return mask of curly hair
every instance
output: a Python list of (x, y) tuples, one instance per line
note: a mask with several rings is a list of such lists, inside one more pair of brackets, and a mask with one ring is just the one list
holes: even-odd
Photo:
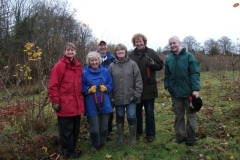
[(133, 36), (131, 41), (132, 41), (133, 46), (135, 46), (135, 40), (141, 38), (143, 39), (145, 45), (147, 45), (147, 37), (141, 33), (138, 33)]

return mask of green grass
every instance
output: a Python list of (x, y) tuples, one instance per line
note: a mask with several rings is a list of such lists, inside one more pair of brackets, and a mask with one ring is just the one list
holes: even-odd
[[(171, 109), (171, 99), (169, 93), (163, 89), (163, 80), (161, 76), (159, 79), (159, 97), (155, 102), (156, 138), (154, 142), (148, 143), (144, 136), (137, 138), (137, 146), (131, 147), (128, 145), (129, 141), (129, 134), (127, 121), (125, 119), (125, 137), (123, 147), (116, 144), (117, 137), (116, 126), (111, 136), (112, 141), (108, 141), (107, 145), (92, 153), (90, 151), (89, 137), (88, 137), (86, 117), (82, 116), (81, 123), (81, 134), (77, 146), (83, 153), (80, 159), (87, 159), (96, 160), (103, 159), (126, 160), (193, 160), (197, 159), (220, 160), (235, 159), (240, 157), (240, 128), (239, 130), (240, 121), (239, 117), (240, 113), (240, 86), (239, 81), (240, 77), (235, 76), (236, 80), (233, 81), (231, 74), (227, 73), (223, 76), (209, 72), (201, 72), (201, 88), (200, 95), (203, 101), (203, 107), (197, 114), (197, 134), (198, 140), (194, 146), (186, 146), (185, 143), (179, 144), (173, 143), (171, 140), (175, 138), (175, 133), (173, 128), (174, 122), (174, 115)], [(10, 127), (6, 130), (0, 131), (0, 141), (5, 140), (0, 145), (0, 155), (3, 154), (5, 159), (43, 159), (50, 154), (58, 151), (59, 145), (59, 138), (56, 125), (57, 121), (54, 112), (50, 110), (51, 106), (49, 105), (44, 113), (40, 118), (41, 122), (38, 127), (42, 127), (44, 130), (34, 130), (30, 133), (25, 129), (26, 133), (21, 133)], [(29, 145), (33, 148), (31, 150), (25, 145)], [(24, 122), (24, 125), (18, 122), (21, 126), (27, 127)], [(48, 150), (43, 150), (45, 146)]]

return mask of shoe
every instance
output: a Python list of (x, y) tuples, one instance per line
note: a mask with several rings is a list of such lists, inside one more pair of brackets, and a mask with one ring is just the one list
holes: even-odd
[(95, 152), (96, 150), (96, 148), (92, 146), (90, 150), (91, 152)]
[(171, 141), (179, 144), (185, 141), (186, 139), (179, 140), (175, 139), (174, 139)]
[(149, 142), (153, 142), (155, 139), (155, 137), (153, 136), (147, 136), (147, 141)]
[(194, 145), (194, 141), (186, 141), (186, 145), (189, 146), (193, 146)]
[(76, 151), (68, 156), (68, 158), (79, 158), (82, 153), (82, 151), (80, 150), (76, 150)]

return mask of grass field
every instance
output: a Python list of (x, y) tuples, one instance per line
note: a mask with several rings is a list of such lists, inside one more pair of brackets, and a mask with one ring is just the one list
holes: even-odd
[[(114, 127), (114, 131), (111, 136), (111, 140), (103, 147), (93, 153), (90, 152), (89, 140), (87, 132), (87, 127), (86, 118), (82, 116), (81, 123), (81, 132), (78, 147), (83, 153), (80, 159), (88, 159), (97, 160), (101, 159), (132, 160), (219, 160), (230, 160), (239, 159), (240, 155), (240, 127), (239, 129), (240, 121), (240, 78), (238, 74), (233, 81), (231, 73), (219, 74), (215, 74), (208, 72), (201, 72), (201, 88), (200, 95), (203, 101), (203, 107), (197, 114), (197, 136), (198, 140), (194, 146), (186, 146), (185, 143), (177, 144), (171, 141), (171, 140), (175, 138), (175, 133), (173, 128), (174, 122), (174, 115), (171, 109), (171, 102), (170, 95), (163, 88), (163, 80), (160, 76), (158, 87), (159, 85), (159, 97), (156, 101), (155, 106), (156, 132), (156, 138), (154, 142), (147, 142), (144, 136), (137, 138), (137, 146), (131, 147), (128, 144), (129, 137), (127, 120), (125, 122), (125, 137), (123, 146), (118, 146), (116, 143), (117, 136), (116, 127)], [(11, 137), (15, 136), (12, 129), (0, 131), (0, 137), (2, 148), (0, 145), (0, 159), (47, 159), (46, 157), (52, 153), (57, 152), (59, 145), (58, 133), (56, 125), (56, 117), (52, 110), (48, 110), (48, 114), (52, 115), (50, 120), (46, 118), (46, 124), (43, 125), (43, 130), (29, 134), (24, 138), (16, 140), (12, 140)], [(11, 152), (10, 149), (15, 149), (15, 152)], [(27, 148), (26, 144), (30, 145)]]

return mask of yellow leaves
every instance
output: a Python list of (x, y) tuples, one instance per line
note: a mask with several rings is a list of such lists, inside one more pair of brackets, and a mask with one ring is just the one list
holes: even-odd
[(94, 43), (96, 43), (97, 44), (99, 39), (97, 38), (95, 38)]
[(12, 76), (17, 77), (23, 77), (21, 78), (31, 80), (32, 78), (30, 75), (31, 69), (28, 65), (24, 64), (24, 65), (17, 64), (16, 66), (17, 70), (17, 73)]
[(34, 45), (35, 44), (29, 42), (24, 46), (27, 51), (30, 50), (31, 50), (31, 49)]
[(229, 160), (236, 160), (234, 156), (231, 155), (229, 158)]
[(58, 21), (60, 20), (56, 19), (56, 23), (60, 22)]
[(109, 159), (113, 157), (112, 156), (108, 154), (107, 153), (105, 157)]
[(42, 149), (42, 151), (43, 149), (46, 154), (48, 150), (48, 148), (44, 146), (43, 145)]
[(42, 49), (37, 46), (36, 46), (32, 43), (29, 42), (24, 46), (25, 50), (23, 50), (27, 55), (28, 56), (28, 60), (30, 61), (34, 61), (41, 60), (41, 58), (40, 58), (42, 54)]
[(84, 22), (82, 25), (83, 27), (87, 27), (87, 26)]
[(28, 72), (26, 71), (23, 76), (26, 77), (28, 76)]
[(234, 7), (238, 7), (239, 5), (239, 3), (236, 3), (232, 6)]
[(37, 56), (39, 55), (35, 52), (34, 54), (33, 52), (33, 58), (39, 57)]

